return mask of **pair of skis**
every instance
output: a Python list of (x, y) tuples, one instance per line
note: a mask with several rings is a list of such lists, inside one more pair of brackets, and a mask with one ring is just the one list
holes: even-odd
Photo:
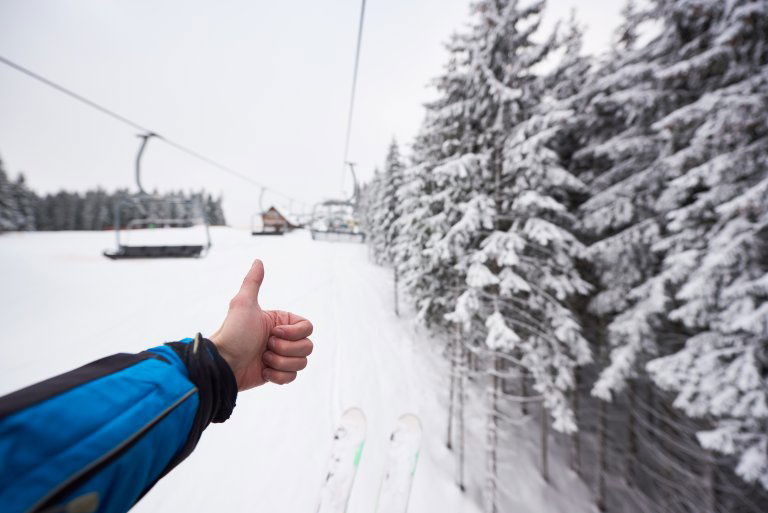
[[(367, 423), (364, 413), (359, 408), (349, 408), (343, 415), (334, 434), (328, 471), (321, 492), (317, 513), (345, 513), (347, 505), (364, 447)], [(405, 513), (418, 458), (422, 431), (420, 421), (415, 415), (405, 414), (398, 419), (397, 424), (390, 436), (386, 468), (376, 505), (376, 513)]]

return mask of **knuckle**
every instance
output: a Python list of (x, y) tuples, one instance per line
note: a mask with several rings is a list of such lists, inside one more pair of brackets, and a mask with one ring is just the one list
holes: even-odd
[(275, 367), (281, 370), (289, 370), (287, 369), (288, 365), (288, 361), (287, 358), (279, 355), (274, 355), (273, 361)]
[(314, 343), (309, 339), (307, 339), (306, 350), (306, 354), (308, 357), (311, 353), (312, 354), (314, 347)]
[(281, 354), (287, 354), (290, 349), (290, 347), (287, 341), (283, 340), (276, 340), (275, 345), (278, 353)]
[(298, 364), (298, 370), (302, 370), (306, 368), (308, 364), (308, 362), (307, 358), (301, 358)]

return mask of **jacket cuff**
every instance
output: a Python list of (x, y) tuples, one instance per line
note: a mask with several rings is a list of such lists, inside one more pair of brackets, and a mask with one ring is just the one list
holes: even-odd
[[(194, 339), (168, 343), (164, 344), (173, 350), (187, 369), (187, 376), (197, 389), (199, 404), (189, 433), (186, 441), (174, 456), (157, 479), (162, 478), (188, 456), (195, 448), (203, 432), (211, 422), (220, 423), (227, 420), (234, 409), (237, 395), (237, 383), (231, 369), (210, 340), (204, 338), (198, 333)], [(151, 485), (140, 495), (142, 496), (150, 489)]]
[(226, 421), (230, 416), (236, 404), (237, 390), (237, 383), (234, 375), (229, 365), (219, 353), (215, 345), (209, 339), (203, 338), (199, 332), (191, 342), (173, 342), (166, 344), (173, 349), (187, 368), (190, 381), (198, 388), (199, 405), (193, 428), (198, 427), (201, 433), (211, 422), (220, 423)]

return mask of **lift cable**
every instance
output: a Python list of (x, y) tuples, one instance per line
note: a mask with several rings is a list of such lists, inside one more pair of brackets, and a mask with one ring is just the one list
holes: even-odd
[(346, 176), (346, 167), (348, 163), (348, 157), (351, 134), (355, 101), (357, 81), (361, 48), (365, 12), (366, 0), (362, 0), (360, 14), (358, 29), (356, 49), (353, 71), (352, 85), (351, 90), (349, 107), (345, 140), (343, 164), (342, 169), (342, 177)]
[(301, 204), (305, 204), (304, 202), (291, 197), (279, 191), (266, 186), (243, 173), (221, 163), (189, 147), (156, 133), (152, 130), (93, 101), (6, 58), (0, 54), (0, 62), (60, 92), (120, 122), (147, 134), (151, 134), (168, 145), (211, 166), (245, 181), (261, 189), (267, 189), (288, 200), (295, 201)]

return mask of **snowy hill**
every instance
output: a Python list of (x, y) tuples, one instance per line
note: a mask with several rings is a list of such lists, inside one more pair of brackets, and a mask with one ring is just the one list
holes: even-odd
[[(133, 509), (138, 512), (173, 511), (200, 512), (222, 511), (314, 512), (336, 418), (349, 406), (362, 407), (369, 420), (368, 437), (348, 511), (355, 512), (373, 511), (383, 468), (388, 434), (400, 414), (413, 411), (424, 421), (424, 443), (410, 503), (409, 512), (476, 512), (482, 494), (484, 422), (476, 401), (469, 397), (467, 493), (462, 495), (454, 483), (455, 458), (444, 446), (448, 372), (434, 342), (414, 331), (411, 322), (393, 316), (391, 278), (386, 270), (369, 263), (366, 246), (312, 241), (305, 232), (266, 238), (251, 237), (244, 231), (221, 228), (212, 230), (214, 246), (208, 258), (197, 260), (136, 261), (111, 262), (100, 254), (114, 242), (110, 232), (70, 232), (7, 234), (0, 237), (0, 263), (3, 269), (0, 321), (4, 330), (0, 368), (0, 393), (4, 393), (110, 353), (140, 350), (163, 341), (189, 336), (198, 330), (209, 334), (216, 328), (253, 257), (265, 261), (266, 278), (262, 292), (264, 307), (289, 308), (310, 318), (315, 326), (315, 349), (308, 368), (292, 386), (280, 387), (269, 385), (241, 395), (231, 421), (208, 428), (196, 452)], [(500, 478), (505, 483), (502, 512), (580, 513), (592, 510), (587, 489), (567, 468), (554, 440), (550, 458), (551, 484), (545, 483), (538, 472), (537, 427), (531, 415), (505, 434)]]

